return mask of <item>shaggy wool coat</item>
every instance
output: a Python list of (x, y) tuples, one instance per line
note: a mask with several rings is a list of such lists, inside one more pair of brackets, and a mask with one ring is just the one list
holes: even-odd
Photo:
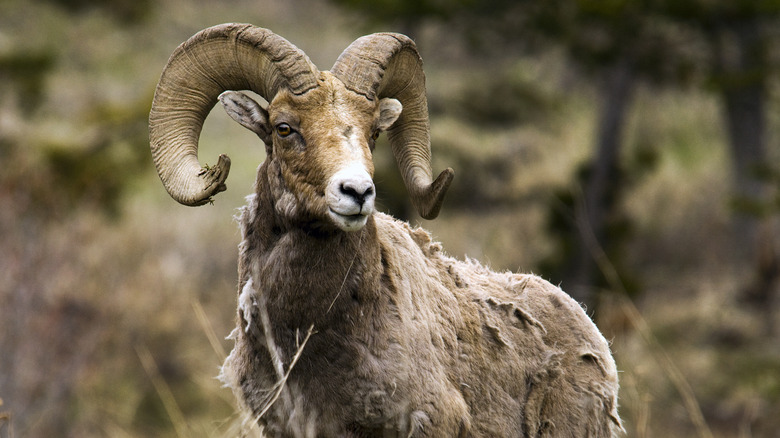
[[(241, 218), (243, 240), (240, 246), (239, 327), (234, 334), (236, 346), (224, 365), (223, 378), (260, 420), (268, 436), (349, 436), (510, 437), (527, 436), (612, 436), (621, 428), (617, 410), (618, 377), (608, 344), (579, 305), (558, 288), (536, 276), (493, 272), (473, 261), (459, 261), (444, 254), (427, 232), (377, 212), (359, 232), (326, 232), (298, 227), (287, 230), (275, 222), (273, 195), (262, 189), (249, 199)], [(289, 370), (282, 398), (269, 403), (282, 371)], [(301, 349), (303, 338), (311, 326), (313, 332)]]

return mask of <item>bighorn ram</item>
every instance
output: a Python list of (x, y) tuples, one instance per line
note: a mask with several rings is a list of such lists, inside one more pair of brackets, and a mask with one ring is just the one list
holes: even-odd
[[(428, 115), (422, 61), (412, 40), (400, 34), (380, 33), (359, 38), (342, 53), (330, 71), (319, 71), (301, 50), (268, 30), (244, 24), (225, 24), (202, 30), (178, 47), (167, 63), (157, 87), (150, 116), (150, 143), (155, 164), (168, 193), (181, 204), (202, 205), (223, 189), (231, 161), (223, 155), (214, 167), (201, 167), (196, 156), (201, 125), (218, 98), (235, 121), (258, 134), (266, 146), (267, 158), (258, 168), (255, 192), (241, 212), (238, 312), (235, 346), (224, 364), (222, 378), (269, 436), (361, 437), (366, 436), (463, 437), (614, 436), (622, 429), (617, 412), (618, 376), (607, 342), (577, 303), (559, 289), (535, 276), (493, 272), (472, 261), (460, 261), (446, 256), (426, 232), (375, 211), (372, 154), (377, 135), (385, 130), (414, 206), (423, 218), (436, 218), (454, 172), (448, 168), (434, 180), (431, 171)], [(229, 90), (253, 90), (269, 102), (266, 109), (244, 94)]]

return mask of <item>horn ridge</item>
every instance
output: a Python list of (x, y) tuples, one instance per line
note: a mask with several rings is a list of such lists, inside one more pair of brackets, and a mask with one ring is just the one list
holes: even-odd
[(318, 86), (319, 72), (303, 52), (285, 39), (266, 29), (247, 24), (227, 23), (202, 30), (178, 46), (169, 59), (158, 82), (149, 117), (150, 143), (153, 160), (163, 183), (170, 195), (180, 203), (193, 206), (208, 203), (213, 195), (225, 189), (224, 183), (229, 171), (229, 159), (222, 155), (214, 167), (201, 167), (197, 156), (199, 136), (206, 117), (223, 91), (249, 89), (270, 101), (283, 86), (296, 94), (302, 94)]

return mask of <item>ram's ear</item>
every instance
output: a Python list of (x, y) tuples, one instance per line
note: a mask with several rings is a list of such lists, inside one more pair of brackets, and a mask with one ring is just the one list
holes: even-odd
[(243, 93), (234, 91), (226, 91), (219, 95), (219, 99), (228, 115), (240, 124), (258, 135), (269, 148), (271, 144), (271, 129), (269, 121), (268, 112), (264, 109), (254, 100)]
[(403, 109), (402, 105), (398, 100), (391, 98), (384, 98), (379, 101), (379, 117), (377, 123), (377, 129), (380, 131), (385, 131), (393, 125), (400, 115)]

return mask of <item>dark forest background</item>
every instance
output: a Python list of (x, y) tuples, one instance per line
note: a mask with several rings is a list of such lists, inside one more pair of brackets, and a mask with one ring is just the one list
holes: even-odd
[(225, 340), (234, 325), (238, 231), (232, 216), (251, 190), (255, 169), (265, 157), (261, 143), (216, 109), (207, 120), (201, 142), (200, 162), (212, 163), (221, 152), (234, 158), (227, 190), (210, 206), (186, 208), (169, 199), (153, 170), (148, 147), (147, 119), (155, 84), (171, 51), (199, 29), (223, 22), (248, 22), (271, 29), (303, 49), (323, 71), (357, 36), (376, 31), (397, 31), (413, 36), (425, 61), (431, 117), (434, 169), (452, 166), (457, 174), (439, 220), (423, 221), (413, 213), (386, 144), (379, 144), (375, 157), (381, 209), (430, 230), (452, 256), (475, 258), (498, 270), (534, 272), (559, 285), (582, 303), (611, 343), (621, 374), (621, 411), (630, 437), (771, 437), (780, 427), (780, 130), (780, 0), (288, 0), (207, 2), (203, 0), (6, 0), (0, 3), (0, 437), (75, 436), (236, 436), (240, 425), (232, 395), (214, 377), (232, 342)]

